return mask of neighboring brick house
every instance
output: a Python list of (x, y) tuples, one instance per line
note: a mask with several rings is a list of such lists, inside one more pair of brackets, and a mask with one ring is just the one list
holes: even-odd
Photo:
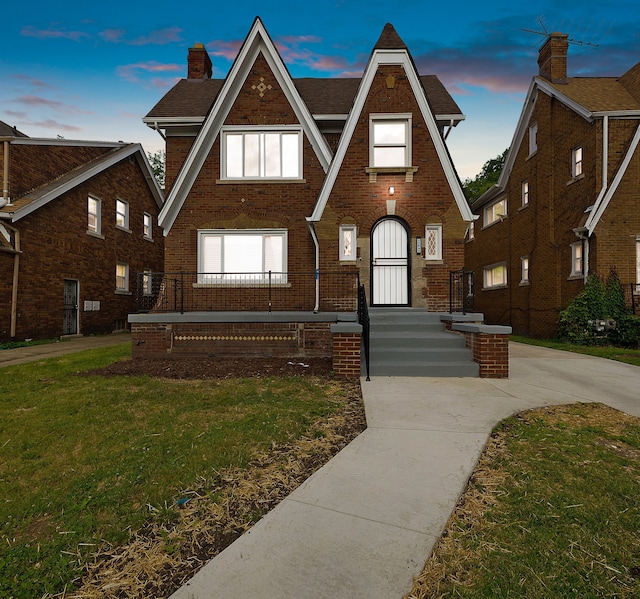
[[(167, 324), (160, 350), (169, 346), (172, 352), (275, 352), (302, 355), (331, 355), (330, 325), (355, 319), (358, 277), (373, 306), (412, 306), (440, 312), (449, 306), (449, 271), (463, 268), (465, 231), (472, 216), (445, 144), (446, 133), (465, 117), (436, 76), (419, 76), (408, 50), (391, 25), (386, 25), (361, 78), (292, 78), (260, 20), (256, 19), (226, 79), (212, 79), (212, 62), (202, 44), (189, 49), (187, 76), (164, 96), (143, 120), (150, 126), (165, 132), (167, 202), (158, 218), (166, 236), (165, 270), (169, 273), (159, 285), (159, 298), (151, 314), (138, 317), (139, 326)], [(230, 311), (245, 311), (242, 324), (230, 325)], [(191, 312), (168, 319), (156, 313), (162, 310)], [(223, 316), (203, 311), (228, 311)]]
[(583, 288), (588, 275), (597, 274), (606, 279), (613, 266), (629, 293), (633, 284), (640, 283), (640, 94), (640, 62), (620, 77), (567, 77), (568, 35), (552, 32), (538, 53), (539, 75), (532, 80), (502, 174), (496, 186), (488, 191), (471, 206), (479, 218), (466, 245), (465, 268), (475, 273), (475, 307), (485, 315), (486, 323), (511, 325), (514, 333), (549, 338), (556, 333), (559, 314)]
[(51, 338), (66, 335), (108, 333), (127, 327), (127, 316), (136, 309), (137, 272), (162, 270), (164, 239), (156, 220), (164, 199), (142, 148), (139, 144), (30, 138), (1, 122), (0, 127), (0, 159), (3, 187), (0, 206), (0, 339)]

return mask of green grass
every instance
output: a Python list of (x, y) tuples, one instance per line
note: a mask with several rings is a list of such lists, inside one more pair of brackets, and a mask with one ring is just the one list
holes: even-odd
[(252, 456), (274, 444), (288, 441), (308, 431), (317, 419), (335, 410), (335, 388), (313, 378), (240, 379), (219, 381), (175, 381), (136, 377), (107, 377), (80, 374), (130, 356), (129, 344), (93, 350), (0, 370), (0, 597), (30, 598), (63, 592), (77, 578), (86, 559), (102, 543), (120, 544), (151, 518), (173, 518), (176, 498), (200, 477), (206, 477), (225, 467), (246, 465)]
[(590, 355), (614, 360), (638, 366), (640, 366), (640, 349), (620, 348), (609, 346), (588, 346), (578, 345), (547, 339), (535, 339), (521, 336), (511, 335), (510, 340), (521, 343), (546, 347), (559, 350)]
[(443, 540), (428, 563), (419, 585), (409, 597), (462, 597), (470, 599), (520, 597), (535, 599), (576, 597), (581, 599), (601, 597), (634, 598), (640, 595), (640, 420), (598, 404), (577, 404), (572, 406), (536, 410), (508, 419), (499, 426), (486, 454), (471, 480), (466, 502), (456, 513)]

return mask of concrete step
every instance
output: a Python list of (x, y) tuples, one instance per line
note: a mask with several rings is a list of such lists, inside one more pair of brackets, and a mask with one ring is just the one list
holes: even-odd
[[(478, 377), (479, 367), (472, 359), (471, 351), (465, 347), (464, 337), (446, 331), (438, 313), (430, 313), (423, 309), (401, 308), (371, 308), (369, 312), (370, 318), (370, 376), (427, 376), (450, 377)], [(366, 367), (363, 359), (362, 373), (366, 373)]]

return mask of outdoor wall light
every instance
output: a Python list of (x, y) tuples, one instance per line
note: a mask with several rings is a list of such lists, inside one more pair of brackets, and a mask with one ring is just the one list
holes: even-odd
[(392, 196), (394, 195), (395, 191), (395, 190), (394, 186), (390, 186), (388, 190), (389, 195)]

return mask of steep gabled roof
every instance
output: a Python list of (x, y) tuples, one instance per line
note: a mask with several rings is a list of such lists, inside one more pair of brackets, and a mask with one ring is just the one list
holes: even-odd
[(326, 172), (331, 161), (331, 152), (326, 141), (320, 132), (296, 87), (274, 44), (268, 35), (260, 19), (256, 18), (250, 31), (222, 87), (217, 95), (214, 103), (175, 181), (164, 207), (159, 216), (159, 223), (167, 234), (179, 212), (198, 175), (243, 84), (258, 55), (262, 54), (269, 65), (293, 109), (323, 168)]
[(351, 111), (348, 117), (333, 160), (312, 215), (307, 219), (311, 222), (316, 222), (321, 219), (342, 164), (374, 79), (380, 65), (398, 65), (403, 67), (424, 119), (446, 177), (462, 218), (467, 221), (473, 221), (473, 216), (465, 197), (446, 146), (437, 128), (436, 121), (413, 61), (406, 47), (391, 25), (386, 25), (381, 36), (382, 47), (375, 47), (366, 68)]
[(0, 120), (0, 137), (18, 137), (27, 138), (28, 136), (18, 130), (15, 126), (11, 126), (4, 122)]
[(21, 197), (14, 200), (12, 204), (0, 209), (0, 213), (8, 214), (13, 222), (17, 221), (32, 213), (48, 203), (128, 157), (133, 156), (137, 161), (144, 174), (150, 189), (159, 208), (163, 205), (163, 195), (154, 176), (147, 158), (140, 144), (114, 144), (114, 149), (107, 153), (63, 175), (51, 182), (37, 188)]

